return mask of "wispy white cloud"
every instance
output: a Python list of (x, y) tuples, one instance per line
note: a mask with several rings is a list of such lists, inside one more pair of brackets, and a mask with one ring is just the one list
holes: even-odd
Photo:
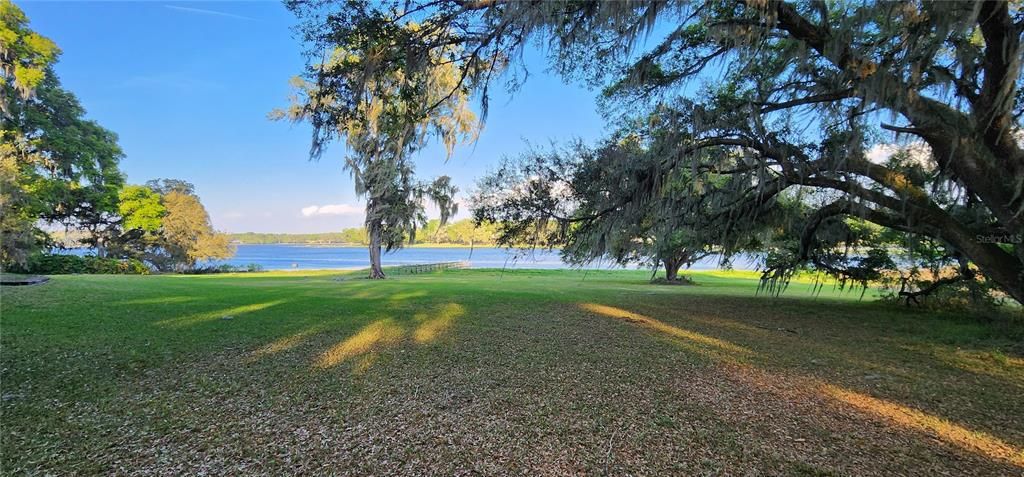
[(347, 204), (329, 204), (321, 206), (313, 205), (301, 209), (301, 213), (303, 217), (309, 217), (330, 215), (343, 216), (357, 216), (363, 214), (363, 208)]
[(255, 21), (255, 18), (219, 11), (199, 8), (176, 5), (166, 5), (165, 3), (164, 7), (170, 9), (183, 12), (207, 15), (219, 16), (224, 17), (244, 20)]
[(866, 153), (867, 158), (870, 162), (878, 164), (884, 163), (895, 153), (899, 150), (899, 147), (893, 144), (874, 144)]
[(884, 164), (894, 155), (899, 153), (906, 154), (906, 159), (923, 167), (926, 169), (930, 169), (934, 166), (931, 161), (931, 151), (927, 144), (922, 141), (915, 141), (905, 144), (890, 144), (888, 143), (876, 144), (869, 149), (865, 154), (868, 160), (873, 163), (880, 164)]

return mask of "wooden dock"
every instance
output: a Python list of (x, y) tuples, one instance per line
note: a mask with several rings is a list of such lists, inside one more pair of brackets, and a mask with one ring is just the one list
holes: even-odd
[(470, 267), (470, 261), (453, 261), (451, 262), (444, 262), (424, 264), (404, 265), (392, 267), (388, 267), (384, 273), (397, 274), (413, 274), (428, 273), (452, 269), (465, 269)]

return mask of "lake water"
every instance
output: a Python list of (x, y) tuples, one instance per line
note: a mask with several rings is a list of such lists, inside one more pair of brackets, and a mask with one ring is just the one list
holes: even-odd
[[(364, 247), (354, 247), (322, 245), (274, 244), (247, 245), (237, 245), (236, 255), (232, 259), (212, 263), (244, 266), (256, 264), (267, 270), (354, 269), (369, 267), (368, 250)], [(426, 248), (414, 247), (383, 254), (383, 265), (388, 266), (460, 261), (468, 261), (473, 268), (557, 269), (571, 267), (561, 260), (558, 251), (534, 250), (512, 250), (491, 247), (461, 248)], [(754, 270), (757, 264), (752, 258), (745, 256), (734, 257), (733, 268), (739, 270)], [(698, 270), (719, 269), (719, 257), (713, 256), (696, 263), (691, 269)], [(596, 269), (610, 269), (621, 268), (606, 261), (593, 263), (583, 268)], [(57, 252), (80, 255), (91, 254), (90, 249), (71, 249)]]
[[(268, 245), (238, 245), (235, 257), (222, 263), (241, 266), (257, 264), (268, 270), (297, 269), (347, 269), (368, 267), (368, 250), (362, 247), (323, 246), (272, 244)], [(541, 250), (521, 251), (490, 247), (462, 248), (425, 248), (416, 247), (403, 249), (382, 255), (385, 266), (418, 264), (457, 261), (469, 261), (472, 268), (488, 268), (553, 269), (570, 267), (560, 259), (558, 251), (547, 251)], [(718, 257), (710, 257), (694, 265), (692, 269), (704, 270), (718, 268)], [(754, 269), (756, 264), (747, 257), (738, 257), (732, 266), (737, 269)], [(588, 268), (619, 268), (605, 263), (592, 263)]]

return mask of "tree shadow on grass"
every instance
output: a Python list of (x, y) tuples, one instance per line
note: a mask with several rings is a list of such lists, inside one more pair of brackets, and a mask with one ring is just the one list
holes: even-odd
[[(944, 444), (1006, 464), (1024, 469), (1024, 449), (989, 432), (969, 428), (944, 418), (938, 410), (927, 411), (884, 398), (872, 396), (870, 392), (860, 392), (793, 369), (783, 369), (781, 374), (774, 375), (770, 360), (746, 347), (731, 341), (738, 332), (746, 335), (746, 341), (756, 341), (751, 335), (770, 335), (770, 331), (720, 317), (694, 316), (676, 312), (687, 320), (701, 322), (703, 329), (712, 328), (733, 330), (732, 337), (714, 336), (679, 326), (676, 318), (671, 324), (634, 311), (597, 303), (581, 303), (577, 306), (585, 312), (627, 322), (672, 338), (686, 350), (699, 352), (717, 363), (728, 365), (731, 373), (747, 383), (756, 385), (764, 380), (749, 379), (743, 370), (750, 369), (750, 363), (756, 363), (762, 367), (756, 374), (768, 373), (770, 381), (781, 382), (792, 381), (793, 385), (805, 386), (831, 405), (849, 408), (894, 427), (914, 432), (921, 436), (938, 439)], [(840, 352), (854, 356), (870, 352), (870, 347), (861, 347), (860, 354), (846, 348)]]
[(258, 303), (254, 303), (216, 310), (206, 311), (185, 316), (170, 318), (158, 321), (154, 324), (158, 326), (173, 328), (181, 328), (221, 319), (233, 319), (248, 314), (257, 312), (280, 305), (287, 301), (283, 299), (279, 299)]
[[(327, 370), (349, 362), (356, 362), (353, 370), (360, 373), (366, 371), (375, 361), (379, 352), (405, 344), (428, 345), (435, 342), (451, 331), (458, 319), (466, 314), (466, 309), (460, 304), (451, 302), (433, 306), (427, 311), (417, 312), (403, 319), (390, 317), (376, 319), (365, 325), (353, 333), (318, 352), (311, 358), (310, 367), (316, 370)], [(319, 335), (330, 333), (331, 327), (321, 324), (306, 328), (266, 344), (254, 350), (245, 357), (244, 361), (250, 363), (298, 348)]]

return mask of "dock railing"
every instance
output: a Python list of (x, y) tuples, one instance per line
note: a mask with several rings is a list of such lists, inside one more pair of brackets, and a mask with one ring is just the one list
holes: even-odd
[(423, 264), (402, 265), (389, 268), (388, 272), (395, 274), (412, 274), (427, 273), (452, 269), (462, 269), (469, 268), (471, 262), (467, 261), (454, 261), (450, 262), (443, 262)]

